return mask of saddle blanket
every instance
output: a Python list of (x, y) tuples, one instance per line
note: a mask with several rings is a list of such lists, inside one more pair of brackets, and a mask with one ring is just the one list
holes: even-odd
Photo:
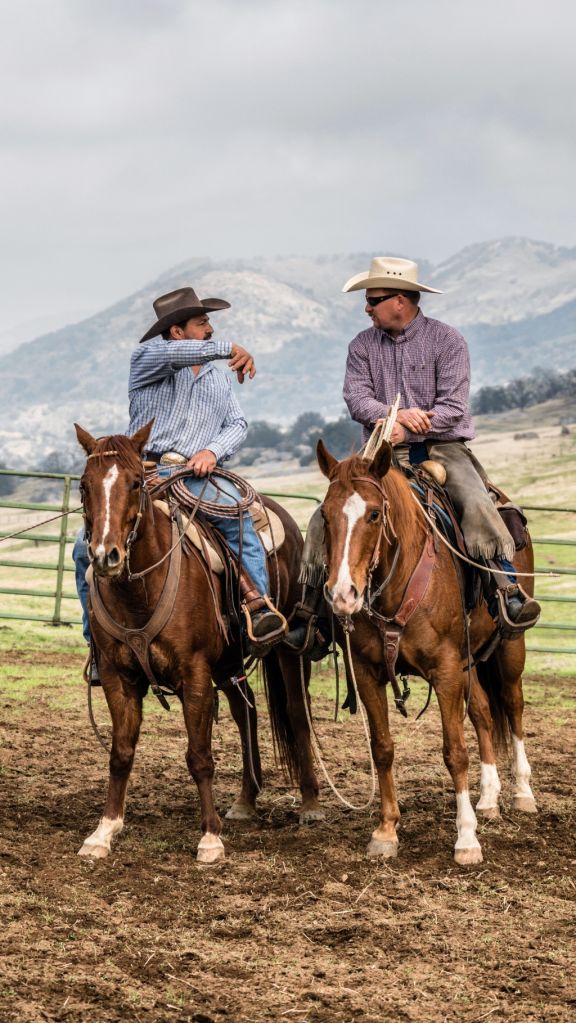
[[(255, 503), (250, 509), (256, 531), (268, 556), (274, 549), (279, 550), (285, 538), (285, 531), (281, 520), (277, 514), (268, 508), (265, 513), (261, 504)], [(210, 568), (217, 574), (222, 574), (225, 570), (218, 553), (209, 543), (205, 542), (209, 557)], [(202, 552), (203, 548), (196, 525), (193, 521), (185, 530), (186, 535), (196, 548)], [(160, 500), (154, 500), (153, 505), (170, 518), (170, 510), (167, 502)], [(186, 522), (186, 513), (182, 512), (183, 522)]]

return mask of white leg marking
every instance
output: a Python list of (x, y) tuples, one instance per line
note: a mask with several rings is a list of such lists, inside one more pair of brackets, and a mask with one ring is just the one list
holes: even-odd
[(95, 552), (96, 557), (104, 556), (105, 552), (104, 544), (110, 528), (110, 518), (111, 492), (119, 474), (116, 464), (113, 464), (107, 473), (103, 480), (103, 484), (105, 496), (105, 519), (102, 536), (103, 543), (99, 544)]
[(366, 502), (355, 492), (347, 498), (342, 510), (348, 521), (347, 531), (344, 546), (343, 554), (334, 590), (334, 598), (348, 599), (352, 583), (349, 561), (349, 555), (351, 539), (354, 526), (359, 519), (364, 515), (366, 508)]
[[(523, 740), (519, 740), (515, 735), (512, 735), (514, 755), (513, 771), (515, 779), (515, 788), (513, 796), (515, 801), (520, 800), (527, 800), (532, 802), (535, 810), (534, 796), (530, 785), (531, 769), (525, 752), (525, 748)], [(525, 805), (518, 808), (527, 808)]]
[(79, 855), (90, 856), (100, 858), (104, 858), (111, 850), (111, 845), (113, 837), (121, 831), (123, 827), (123, 817), (113, 819), (102, 817), (96, 830), (84, 841), (83, 845), (79, 851)]
[(482, 861), (482, 854), (480, 844), (476, 836), (477, 821), (467, 789), (456, 794), (457, 806), (457, 828), (458, 836), (455, 848), (455, 861), (461, 865), (478, 863)]
[(529, 782), (531, 775), (531, 769), (526, 756), (524, 742), (512, 735), (514, 754), (514, 772), (516, 784), (516, 788), (515, 795), (534, 797)]
[(208, 864), (216, 863), (225, 859), (225, 851), (223, 843), (219, 836), (208, 832), (201, 838), (198, 846), (197, 855), (198, 862)]
[(481, 763), (480, 797), (476, 807), (477, 811), (485, 811), (498, 808), (498, 798), (501, 790), (501, 786), (496, 765)]

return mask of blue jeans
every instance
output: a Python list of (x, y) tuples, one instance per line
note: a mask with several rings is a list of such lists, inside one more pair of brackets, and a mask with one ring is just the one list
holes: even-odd
[[(249, 576), (259, 594), (267, 594), (269, 585), (265, 550), (255, 530), (250, 512), (246, 511), (242, 518), (242, 568)], [(218, 478), (218, 488), (204, 477), (189, 476), (184, 481), (186, 487), (193, 496), (202, 495), (202, 499), (228, 506), (235, 505), (241, 498), (239, 491), (229, 480)], [(240, 527), (239, 517), (230, 518), (213, 515), (205, 515), (208, 520), (221, 532), (228, 545), (237, 557), (239, 553)], [(171, 468), (159, 466), (158, 475), (165, 478), (171, 474)]]
[(76, 586), (82, 609), (82, 615), (83, 635), (88, 644), (90, 641), (90, 633), (87, 602), (88, 602), (88, 586), (85, 576), (90, 563), (88, 557), (87, 546), (84, 527), (82, 526), (77, 536), (74, 546), (72, 555), (75, 565), (75, 570)]

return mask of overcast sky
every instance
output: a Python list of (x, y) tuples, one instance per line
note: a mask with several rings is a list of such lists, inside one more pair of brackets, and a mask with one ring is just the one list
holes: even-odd
[(140, 287), (171, 266), (194, 255), (219, 257), (361, 251), (418, 256), (438, 261), (470, 243), (514, 234), (576, 246), (575, 208), (576, 157), (574, 124), (576, 9), (575, 0), (469, 0), (146, 0), (0, 0), (0, 193), (3, 261), (0, 283), (3, 333), (31, 322), (51, 327), (100, 309)]

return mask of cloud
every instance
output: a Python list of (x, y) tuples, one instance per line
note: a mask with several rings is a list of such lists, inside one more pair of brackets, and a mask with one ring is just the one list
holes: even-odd
[(441, 258), (467, 243), (493, 236), (524, 234), (573, 245), (572, 193), (575, 174), (572, 49), (576, 12), (570, 0), (550, 0), (544, 11), (517, 0), (488, 0), (477, 6), (456, 0), (414, 0), (409, 6), (365, 0), (241, 0), (170, 0), (159, 5), (155, 0), (32, 0), (11, 6), (0, 44), (0, 198), (4, 238), (11, 254), (5, 317), (17, 316), (35, 278), (37, 308), (26, 309), (26, 319), (60, 307), (102, 304), (141, 285), (148, 277), (189, 256), (388, 249)]

